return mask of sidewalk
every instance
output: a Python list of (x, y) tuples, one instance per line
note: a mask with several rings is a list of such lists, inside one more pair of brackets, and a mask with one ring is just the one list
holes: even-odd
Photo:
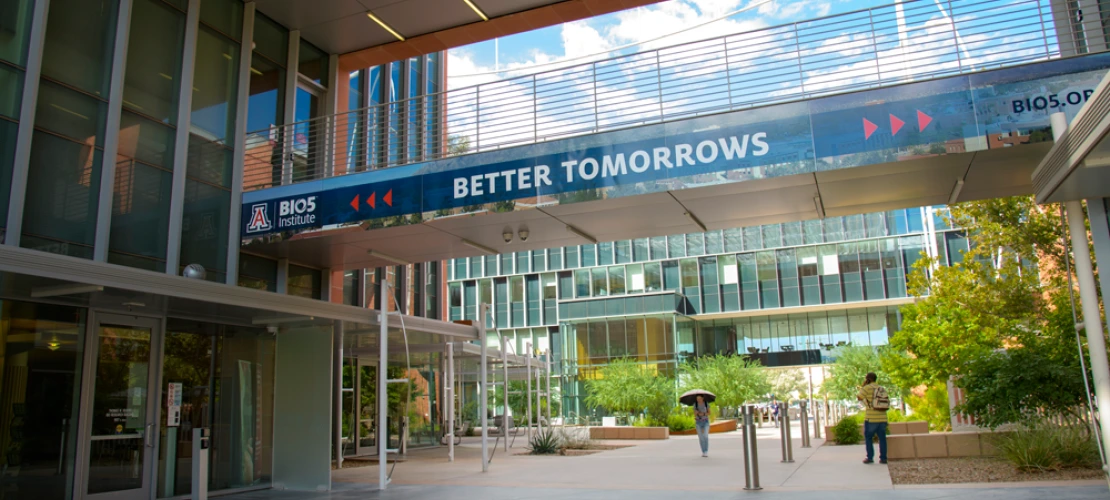
[(1050, 496), (1055, 500), (1107, 499), (1108, 495), (1105, 482), (1078, 482), (1074, 484), (960, 485), (893, 487), (886, 465), (863, 465), (864, 446), (822, 446), (824, 440), (814, 439), (812, 448), (802, 448), (798, 425), (793, 426), (794, 463), (783, 463), (778, 429), (766, 427), (757, 430), (761, 492), (746, 492), (741, 433), (711, 434), (709, 458), (701, 457), (696, 436), (676, 436), (664, 441), (611, 441), (604, 444), (635, 445), (578, 457), (513, 455), (525, 452), (527, 442), (522, 433), (508, 455), (500, 445), (487, 473), (481, 473), (480, 442), (472, 437), (456, 448), (456, 462), (448, 463), (446, 447), (412, 451), (405, 461), (397, 464), (389, 489), (384, 493), (376, 491), (377, 465), (334, 471), (332, 493), (305, 493), (265, 491), (232, 496), (242, 500), (281, 499), (298, 500), (372, 498), (438, 499), (442, 500), (480, 498), (487, 500), (530, 498), (633, 499), (637, 500), (672, 499), (680, 492), (693, 492), (699, 500), (732, 499), (753, 495), (777, 499), (799, 498), (819, 490), (825, 500), (919, 500), (957, 496), (975, 496), (979, 500), (995, 498), (1038, 500)]

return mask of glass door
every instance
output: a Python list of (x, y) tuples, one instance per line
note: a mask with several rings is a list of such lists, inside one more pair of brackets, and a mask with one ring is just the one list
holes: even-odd
[(98, 314), (90, 345), (92, 350), (91, 383), (92, 402), (88, 428), (86, 481), (88, 498), (102, 499), (151, 499), (151, 467), (156, 434), (154, 412), (150, 402), (154, 385), (152, 364), (157, 358), (151, 355), (157, 351), (152, 347), (160, 322), (154, 319)]
[(373, 455), (377, 453), (375, 417), (377, 413), (376, 397), (377, 393), (377, 364), (363, 361), (358, 363), (358, 373), (359, 383), (358, 390), (360, 403), (358, 417), (358, 455)]

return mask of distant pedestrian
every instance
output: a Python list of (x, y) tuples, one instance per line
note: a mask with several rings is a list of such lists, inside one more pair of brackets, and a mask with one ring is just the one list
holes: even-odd
[(865, 406), (864, 437), (866, 453), (866, 457), (863, 461), (864, 464), (872, 464), (874, 456), (873, 438), (877, 435), (879, 443), (879, 460), (881, 464), (887, 464), (887, 443), (886, 439), (887, 421), (887, 410), (889, 410), (889, 399), (886, 389), (877, 384), (877, 375), (873, 373), (867, 373), (862, 387), (857, 395), (857, 399), (863, 402)]
[(710, 415), (709, 406), (702, 395), (697, 395), (694, 407), (696, 428), (700, 446), (702, 451), (702, 457), (708, 457), (708, 444), (710, 422), (709, 413)]
[(773, 400), (771, 404), (772, 408), (771, 411), (773, 420), (776, 428), (780, 427), (779, 426), (780, 412), (779, 404)]

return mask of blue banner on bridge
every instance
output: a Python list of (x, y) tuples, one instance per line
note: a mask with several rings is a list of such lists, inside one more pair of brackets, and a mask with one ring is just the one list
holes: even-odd
[(1110, 66), (1110, 55), (1101, 54), (781, 104), (565, 139), (243, 193), (242, 236), (247, 239), (263, 235), (370, 221), (374, 225), (418, 223), (426, 219), (476, 211), (491, 205), (497, 210), (570, 203), (845, 168), (1049, 140), (1047, 115), (1060, 110), (1073, 117)]

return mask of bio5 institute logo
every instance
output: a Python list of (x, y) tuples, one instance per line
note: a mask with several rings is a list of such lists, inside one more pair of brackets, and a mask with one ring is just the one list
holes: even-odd
[(268, 203), (260, 203), (252, 205), (251, 216), (247, 228), (247, 233), (254, 233), (268, 231), (272, 229), (272, 225), (267, 212), (268, 208)]

